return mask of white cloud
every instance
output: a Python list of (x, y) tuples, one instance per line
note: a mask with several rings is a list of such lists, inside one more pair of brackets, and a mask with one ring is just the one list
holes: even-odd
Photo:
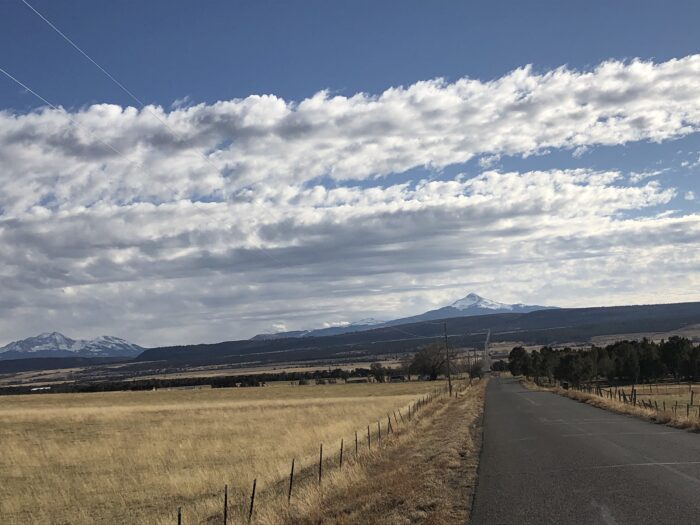
[(647, 179), (651, 178), (656, 177), (664, 173), (667, 169), (662, 170), (657, 170), (638, 172), (631, 172), (629, 177), (630, 182), (635, 184)]
[[(45, 110), (25, 115), (0, 112), (0, 160), (6, 168), (2, 176), (6, 189), (0, 203), (6, 214), (22, 213), (38, 203), (49, 201), (58, 206), (92, 205), (96, 202), (172, 201), (210, 196), (221, 200), (230, 199), (238, 187), (253, 183), (302, 183), (326, 174), (338, 180), (363, 179), (420, 166), (440, 167), (469, 160), (476, 155), (532, 155), (550, 148), (578, 148), (601, 144), (613, 145), (642, 140), (662, 141), (696, 131), (700, 125), (700, 54), (657, 64), (650, 62), (607, 62), (590, 71), (582, 72), (561, 68), (539, 75), (526, 66), (489, 83), (465, 78), (451, 83), (438, 79), (390, 89), (377, 96), (359, 93), (351, 97), (331, 96), (324, 91), (295, 104), (269, 94), (176, 109), (168, 113), (157, 107), (142, 111), (105, 104), (91, 106), (78, 112)], [(117, 156), (105, 143), (125, 153), (129, 160)], [(169, 128), (152, 116), (155, 111)], [(80, 126), (71, 125), (68, 116)]]
[(571, 155), (575, 158), (581, 158), (584, 154), (588, 152), (590, 148), (588, 147), (590, 146), (580, 146), (576, 147)]
[(490, 156), (481, 157), (478, 162), (479, 166), (483, 168), (490, 168), (494, 166), (500, 159), (500, 155), (488, 155)]
[[(329, 96), (325, 91), (297, 104), (270, 95), (164, 110), (151, 107), (176, 133), (172, 134), (147, 111), (100, 104), (75, 112), (44, 110), (27, 114), (0, 113), (0, 335), (6, 340), (55, 327), (82, 337), (111, 332), (147, 345), (219, 340), (244, 336), (282, 326), (292, 329), (349, 322), (361, 317), (404, 315), (454, 299), (473, 287), (497, 299), (555, 304), (652, 301), (663, 291), (670, 298), (700, 288), (700, 216), (659, 213), (676, 191), (637, 173), (627, 179), (642, 186), (629, 187), (616, 171), (562, 170), (511, 172), (488, 171), (476, 176), (388, 185), (376, 177), (420, 166), (442, 167), (480, 156), (485, 168), (504, 155), (529, 156), (557, 147), (578, 151), (600, 144), (667, 140), (694, 132), (700, 127), (700, 55), (656, 64), (649, 62), (607, 62), (586, 73), (562, 68), (538, 75), (527, 66), (489, 83), (464, 78), (452, 83), (437, 79), (388, 90), (379, 95)], [(332, 188), (317, 183), (321, 175), (335, 179)], [(105, 146), (105, 142), (125, 154), (125, 159)], [(683, 245), (683, 257), (668, 254)]]
[[(632, 263), (643, 277), (665, 259), (664, 247), (700, 244), (700, 216), (624, 219), (624, 213), (670, 202), (675, 193), (652, 182), (642, 187), (622, 187), (620, 173), (574, 170), (519, 173), (488, 172), (476, 177), (379, 187), (323, 187), (271, 186), (235, 202), (104, 205), (67, 211), (47, 211), (0, 223), (0, 286), (5, 292), (0, 300), (1, 330), (33, 332), (46, 322), (99, 332), (121, 330), (120, 334), (146, 344), (222, 339), (265, 331), (282, 324), (290, 329), (318, 326), (330, 318), (335, 325), (367, 315), (413, 313), (443, 297), (454, 297), (478, 283), (501, 298), (539, 297), (558, 304), (566, 296), (562, 282), (600, 292), (594, 299), (615, 297), (610, 280), (626, 279)], [(606, 264), (600, 274), (589, 269), (596, 260)], [(635, 252), (634, 264), (627, 259)]]
[(684, 199), (689, 201), (693, 201), (696, 200), (696, 194), (692, 191), (687, 191), (684, 196)]

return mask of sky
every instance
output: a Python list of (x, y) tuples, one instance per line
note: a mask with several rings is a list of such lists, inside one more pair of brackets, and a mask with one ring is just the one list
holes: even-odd
[(148, 347), (246, 338), (258, 333), (339, 325), (368, 317), (391, 319), (449, 304), (472, 291), (498, 301), (570, 307), (700, 301), (700, 40), (697, 35), (699, 2), (591, 1), (582, 2), (256, 1), (152, 1), (144, 2), (0, 0), (0, 117), (0, 344), (52, 330), (80, 339), (109, 333)]

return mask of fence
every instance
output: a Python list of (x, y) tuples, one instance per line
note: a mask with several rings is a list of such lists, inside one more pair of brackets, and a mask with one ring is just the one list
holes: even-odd
[[(650, 399), (645, 399), (644, 395), (653, 396), (655, 392), (657, 397), (666, 395), (677, 396), (680, 389), (685, 389), (685, 385), (680, 385), (672, 389), (667, 385), (663, 385), (659, 390), (659, 385), (649, 385), (649, 392), (640, 392), (636, 385), (631, 386), (629, 392), (623, 387), (604, 386), (597, 384), (583, 384), (572, 387), (576, 390), (604, 398), (617, 401), (630, 406), (638, 407), (664, 413), (671, 412), (674, 417), (685, 416), (688, 420), (691, 416), (700, 420), (700, 404), (694, 404), (695, 394), (692, 383), (688, 385), (689, 403), (679, 403), (677, 399), (667, 405), (666, 400)], [(652, 387), (656, 386), (656, 393)]]
[[(405, 407), (393, 410), (383, 418), (369, 424), (364, 428), (355, 431), (349, 446), (342, 437), (339, 446), (330, 454), (324, 453), (324, 443), (319, 443), (318, 461), (313, 465), (300, 469), (296, 458), (291, 458), (289, 476), (285, 479), (278, 479), (271, 482), (266, 490), (269, 496), (286, 499), (287, 505), (291, 505), (295, 495), (302, 487), (315, 486), (320, 489), (325, 478), (333, 471), (342, 472), (344, 464), (347, 470), (348, 460), (358, 462), (362, 457), (386, 447), (390, 440), (388, 438), (407, 430), (409, 425), (419, 420), (425, 409), (437, 399), (449, 396), (449, 388), (445, 386), (422, 396), (414, 402)], [(259, 496), (258, 479), (254, 477), (249, 493), (231, 492), (225, 483), (220, 494), (221, 508), (220, 514), (221, 522), (225, 525), (237, 523), (252, 523), (256, 510), (256, 490)], [(185, 508), (177, 507), (177, 525), (183, 525), (186, 515)], [(465, 384), (453, 390), (453, 395), (458, 396), (465, 390)]]

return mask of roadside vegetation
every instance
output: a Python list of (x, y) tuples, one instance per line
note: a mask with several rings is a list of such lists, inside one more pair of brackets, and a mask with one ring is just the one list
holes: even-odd
[(700, 379), (700, 345), (696, 345), (689, 339), (675, 336), (657, 343), (644, 339), (640, 341), (621, 341), (602, 347), (594, 346), (587, 350), (555, 349), (544, 347), (537, 351), (527, 352), (523, 347), (515, 347), (509, 354), (508, 363), (502, 362), (493, 364), (495, 369), (507, 369), (515, 375), (525, 375), (525, 385), (531, 388), (542, 388), (591, 405), (621, 413), (630, 414), (652, 421), (690, 430), (700, 430), (700, 384), (693, 384)]
[[(618, 397), (614, 390), (603, 389), (602, 392), (594, 387), (589, 391), (582, 387), (582, 391), (575, 387), (563, 388), (556, 384), (535, 383), (524, 378), (522, 384), (529, 389), (549, 391), (590, 405), (617, 413), (635, 416), (654, 423), (664, 424), (677, 428), (700, 432), (700, 406), (694, 405), (674, 403), (664, 400), (654, 402), (650, 400), (633, 402), (634, 397), (628, 388), (626, 395), (627, 402)], [(651, 385), (663, 388), (666, 385)], [(687, 390), (687, 386), (683, 384), (683, 389)], [(619, 388), (618, 393), (623, 390)]]
[(623, 384), (656, 383), (663, 379), (677, 382), (700, 381), (700, 347), (687, 338), (674, 336), (658, 343), (645, 339), (638, 341), (621, 341), (602, 347), (593, 346), (587, 350), (557, 349), (546, 346), (537, 351), (528, 352), (522, 347), (516, 347), (509, 353), (508, 368), (514, 375), (523, 375), (534, 378), (536, 382), (543, 379), (549, 382), (558, 381), (565, 381), (575, 385), (602, 380), (612, 385)]
[(459, 392), (456, 398), (441, 397), (431, 412), (379, 455), (372, 456), (355, 467), (352, 476), (338, 478), (337, 482), (322, 493), (316, 491), (315, 498), (300, 511), (289, 513), (288, 522), (297, 525), (352, 525), (356, 524), (381, 525), (437, 524), (444, 525), (462, 525), (469, 520), (472, 498), (475, 488), (481, 440), (481, 428), (486, 380), (477, 380)]

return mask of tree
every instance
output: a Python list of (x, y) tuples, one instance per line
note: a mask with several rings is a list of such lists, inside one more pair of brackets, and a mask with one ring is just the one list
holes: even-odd
[(468, 372), (470, 378), (481, 378), (483, 375), (483, 360), (479, 359), (469, 364), (469, 368)]
[(544, 347), (540, 349), (541, 359), (541, 375), (546, 376), (549, 382), (552, 382), (554, 376), (554, 372), (559, 362), (560, 358), (559, 354), (550, 347)]
[(639, 354), (640, 380), (654, 381), (663, 375), (663, 365), (660, 359), (658, 346), (647, 339), (645, 337), (641, 342), (636, 344)]
[(500, 372), (504, 372), (508, 370), (508, 365), (505, 361), (501, 360), (496, 360), (498, 361), (493, 361), (491, 364), (491, 370), (493, 371)]
[(523, 347), (520, 346), (513, 348), (509, 354), (509, 369), (514, 376), (523, 375), (529, 375), (530, 371), (530, 357), (526, 350)]
[(411, 379), (411, 375), (413, 371), (411, 366), (413, 362), (413, 356), (407, 354), (402, 356), (398, 363), (400, 363), (399, 370), (403, 373), (407, 375), (409, 382)]
[(615, 366), (607, 351), (605, 349), (599, 354), (597, 366), (598, 370), (598, 375), (606, 378), (611, 383), (615, 376)]
[(414, 356), (410, 368), (415, 373), (423, 375), (428, 375), (432, 380), (436, 379), (441, 374), (446, 372), (446, 356), (444, 346), (439, 344), (432, 344), (420, 348)]
[(387, 369), (382, 366), (380, 362), (375, 362), (370, 365), (370, 374), (374, 377), (377, 382), (384, 383), (387, 372)]
[(679, 380), (682, 372), (684, 362), (689, 362), (692, 354), (692, 343), (688, 339), (676, 336), (672, 336), (666, 341), (661, 343), (660, 348), (661, 358), (667, 368), (673, 375), (676, 380)]

